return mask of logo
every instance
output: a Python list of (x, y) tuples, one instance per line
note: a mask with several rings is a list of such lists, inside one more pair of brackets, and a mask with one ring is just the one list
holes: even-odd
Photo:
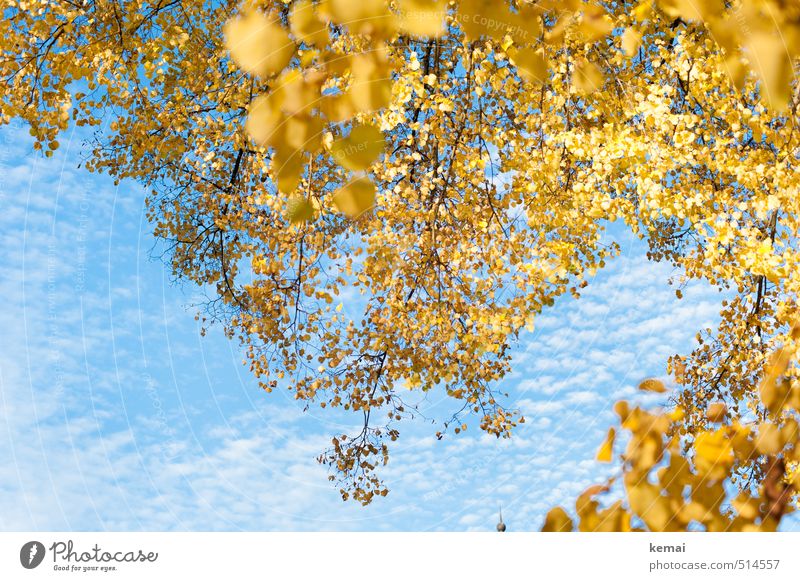
[(23, 545), (20, 551), (20, 561), (23, 567), (27, 569), (33, 569), (40, 565), (45, 556), (45, 548), (43, 544), (37, 541), (30, 541)]

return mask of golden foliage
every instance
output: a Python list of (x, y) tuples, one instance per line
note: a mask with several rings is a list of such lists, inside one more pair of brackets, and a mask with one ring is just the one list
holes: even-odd
[[(652, 415), (638, 408), (629, 411), (626, 402), (616, 404), (623, 428), (630, 432), (630, 444), (623, 458), (624, 501), (617, 501), (608, 509), (602, 510), (597, 497), (612, 490), (613, 480), (599, 486), (592, 486), (575, 501), (579, 530), (602, 531), (627, 531), (634, 530), (667, 531), (705, 530), (710, 531), (775, 531), (783, 516), (796, 509), (790, 502), (800, 490), (796, 472), (800, 457), (800, 440), (797, 421), (800, 405), (800, 383), (785, 386), (784, 395), (764, 417), (750, 422), (732, 421), (714, 429), (706, 428), (691, 436), (684, 435), (679, 415), (659, 413)], [(786, 376), (798, 353), (796, 341), (800, 338), (800, 324), (796, 324), (790, 335), (791, 343), (776, 351), (766, 369), (759, 390), (763, 397), (772, 398), (779, 385), (786, 384)], [(550, 511), (543, 526), (542, 531), (570, 531), (575, 526), (564, 508), (558, 507)], [(758, 467), (761, 471), (742, 486), (732, 486), (736, 470)], [(709, 411), (709, 420), (719, 424), (726, 420), (725, 404), (717, 403)], [(614, 432), (613, 427), (597, 459), (610, 460), (610, 445)], [(683, 451), (687, 444), (692, 448), (688, 454)]]
[[(567, 292), (577, 297), (589, 278), (620, 250), (602, 241), (608, 221), (621, 221), (649, 243), (651, 259), (670, 262), (681, 272), (679, 284), (698, 278), (729, 292), (718, 329), (701, 331), (696, 350), (668, 362), (679, 386), (669, 415), (617, 406), (623, 430), (632, 433), (625, 458), (643, 474), (669, 457), (681, 479), (728, 475), (743, 488), (751, 474), (777, 494), (778, 460), (793, 427), (765, 417), (797, 406), (797, 370), (792, 365), (775, 381), (760, 382), (767, 355), (789, 341), (788, 326), (800, 284), (797, 107), (792, 70), (799, 52), (800, 6), (778, 0), (648, 0), (643, 2), (439, 0), (249, 0), (240, 2), (2, 0), (0, 122), (23, 118), (46, 156), (58, 147), (57, 135), (72, 123), (99, 128), (86, 167), (144, 183), (157, 236), (167, 242), (175, 276), (217, 289), (203, 320), (223, 321), (230, 336), (242, 340), (253, 372), (268, 392), (281, 386), (305, 404), (350, 411), (365, 420), (360, 435), (340, 438), (320, 458), (332, 466), (344, 496), (366, 502), (385, 491), (375, 470), (388, 460), (388, 443), (400, 437), (394, 424), (416, 413), (403, 397), (410, 390), (442, 389), (452, 399), (453, 417), (445, 425), (461, 432), (470, 413), (485, 432), (505, 438), (523, 418), (505, 406), (496, 385), (510, 371), (512, 343), (537, 314)], [(716, 489), (700, 488), (692, 502), (678, 509), (637, 478), (623, 483), (649, 526), (665, 529), (710, 510)], [(609, 507), (597, 526), (628, 527), (624, 508)], [(764, 425), (742, 427), (751, 413)], [(642, 388), (659, 392), (664, 385), (647, 381)], [(737, 501), (749, 515), (752, 501)], [(565, 528), (556, 514), (551, 527)]]

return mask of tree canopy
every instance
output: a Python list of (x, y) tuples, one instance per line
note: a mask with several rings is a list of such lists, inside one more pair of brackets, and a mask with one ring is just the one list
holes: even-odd
[[(511, 368), (513, 342), (541, 311), (567, 292), (576, 296), (620, 249), (602, 241), (610, 222), (620, 221), (648, 242), (650, 259), (675, 264), (685, 281), (698, 278), (729, 292), (718, 329), (701, 331), (697, 348), (667, 362), (675, 384), (671, 409), (653, 414), (618, 402), (616, 408), (631, 443), (620, 458), (626, 499), (602, 510), (595, 497), (609, 485), (590, 489), (576, 504), (581, 530), (645, 528), (655, 530), (776, 528), (798, 484), (796, 332), (800, 217), (795, 61), (800, 51), (800, 4), (787, 0), (506, 1), (502, 0), (257, 0), (242, 3), (222, 0), (2, 0), (0, 116), (24, 119), (46, 156), (58, 147), (58, 134), (73, 123), (97, 128), (85, 167), (145, 184), (149, 214), (177, 277), (217, 289), (202, 315), (242, 342), (252, 371), (265, 389), (286, 388), (309, 406), (340, 408), (364, 419), (361, 433), (336, 435), (321, 457), (344, 496), (366, 504), (388, 492), (378, 475), (403, 422), (416, 414), (407, 390), (444, 390), (453, 404), (436, 437), (463, 431), (472, 421), (487, 433), (506, 438), (523, 418), (506, 404), (498, 385)], [(547, 519), (548, 530), (572, 528), (568, 515), (558, 508)], [(597, 457), (613, 461), (613, 429)], [(655, 379), (643, 388), (664, 389)], [(729, 506), (730, 483), (738, 492)]]

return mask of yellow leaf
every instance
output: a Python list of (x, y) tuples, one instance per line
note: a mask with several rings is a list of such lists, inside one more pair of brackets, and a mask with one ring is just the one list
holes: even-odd
[(572, 80), (574, 88), (579, 94), (586, 95), (590, 94), (600, 89), (603, 83), (603, 75), (599, 68), (594, 64), (582, 58), (577, 60), (574, 67)]
[(761, 80), (760, 92), (762, 98), (776, 111), (781, 112), (787, 109), (791, 96), (791, 83), (793, 75), (792, 65), (784, 39), (774, 31), (754, 33), (749, 39), (746, 45), (747, 53), (751, 66)]
[(678, 516), (682, 521), (687, 523), (692, 521), (703, 522), (706, 518), (708, 511), (703, 505), (698, 502), (693, 501), (681, 506)]
[(530, 48), (526, 48), (516, 51), (511, 59), (517, 67), (520, 75), (529, 82), (542, 82), (546, 81), (548, 73), (547, 62), (540, 52)]
[(449, 99), (445, 99), (439, 104), (438, 109), (443, 112), (450, 112), (454, 111), (454, 104), (452, 100)]
[(577, 29), (585, 42), (594, 42), (609, 35), (614, 27), (613, 22), (610, 17), (602, 7), (590, 4), (584, 7), (582, 19)]
[(625, 483), (631, 510), (643, 520), (650, 530), (656, 532), (665, 531), (675, 526), (672, 512), (667, 498), (661, 495), (658, 487), (644, 480), (626, 477)]
[(249, 106), (249, 113), (245, 125), (245, 130), (257, 145), (264, 147), (271, 145), (276, 140), (280, 124), (283, 118), (279, 103), (273, 94), (267, 93), (256, 98)]
[(477, 40), (484, 35), (501, 42), (508, 33), (516, 45), (531, 44), (535, 42), (540, 30), (539, 18), (530, 7), (523, 6), (518, 12), (514, 13), (510, 11), (506, 2), (498, 2), (494, 0), (460, 0), (455, 16), (455, 21), (464, 32), (468, 40)]
[(349, 97), (355, 110), (359, 112), (370, 112), (379, 110), (387, 106), (391, 102), (392, 86), (391, 74), (384, 63), (379, 61), (373, 53), (368, 54), (359, 54), (352, 57), (351, 66), (352, 81), (349, 93)]
[(695, 437), (694, 448), (696, 452), (695, 462), (699, 473), (712, 480), (724, 478), (734, 459), (731, 442), (726, 436), (722, 429), (714, 432), (702, 432)]
[(632, 11), (632, 15), (638, 20), (644, 20), (649, 17), (652, 12), (653, 8), (653, 4), (651, 0), (642, 0)]
[(668, 414), (668, 418), (673, 422), (678, 422), (682, 420), (685, 416), (685, 412), (683, 408), (678, 406)]
[(760, 503), (759, 499), (754, 498), (745, 493), (740, 493), (731, 503), (738, 513), (744, 518), (749, 520), (753, 520), (759, 516), (759, 507)]
[(614, 428), (610, 428), (605, 441), (601, 446), (596, 456), (596, 460), (602, 462), (609, 462), (612, 460), (613, 448), (616, 432)]
[(327, 95), (320, 101), (320, 107), (326, 117), (329, 121), (337, 123), (351, 119), (356, 113), (356, 109), (350, 96), (346, 94), (338, 94), (334, 95)]
[(759, 427), (757, 436), (755, 442), (757, 450), (763, 454), (772, 455), (776, 454), (783, 448), (783, 441), (780, 430), (776, 425), (769, 423), (762, 423)]
[(707, 419), (711, 422), (717, 423), (723, 421), (727, 415), (727, 408), (725, 404), (720, 402), (714, 402), (716, 403), (711, 403), (708, 407), (706, 414)]
[(621, 39), (621, 46), (626, 55), (630, 57), (634, 56), (637, 52), (641, 42), (641, 34), (636, 30), (632, 28), (627, 28), (623, 33)]
[(685, 20), (692, 20), (701, 21), (709, 17), (715, 16), (719, 14), (725, 9), (722, 0), (658, 0), (658, 4), (665, 13), (673, 18), (682, 18)]
[(759, 386), (759, 395), (762, 402), (769, 411), (776, 414), (784, 407), (788, 400), (790, 384), (783, 381), (779, 381), (779, 377), (784, 374), (791, 359), (791, 354), (789, 350), (781, 348), (773, 354), (765, 371), (765, 373)]
[(280, 192), (285, 193), (292, 192), (299, 184), (304, 167), (304, 158), (299, 154), (285, 151), (279, 148), (273, 156), (271, 166), (273, 177), (277, 185)]
[(340, 189), (335, 193), (333, 198), (336, 209), (352, 219), (356, 219), (374, 206), (375, 198), (375, 186), (373, 182), (364, 176), (351, 182)]
[(648, 392), (663, 393), (667, 391), (666, 387), (664, 385), (660, 380), (654, 379), (646, 379), (640, 383), (639, 388), (640, 390)]
[(562, 507), (557, 507), (550, 510), (546, 516), (544, 524), (542, 528), (542, 532), (571, 532), (573, 529), (573, 522)]
[(434, 38), (442, 36), (446, 32), (445, 19), (447, 12), (447, 3), (442, 0), (398, 0), (399, 27), (402, 32), (415, 36)]
[(366, 170), (376, 161), (385, 148), (385, 141), (382, 131), (373, 125), (360, 125), (352, 129), (349, 135), (333, 142), (331, 146), (331, 152), (334, 160), (344, 168), (354, 171)]
[(289, 18), (291, 32), (301, 41), (307, 44), (322, 48), (326, 46), (330, 39), (328, 32), (328, 27), (327, 23), (320, 19), (314, 6), (311, 0), (301, 0), (293, 6)]
[(297, 48), (277, 19), (256, 11), (251, 11), (228, 21), (224, 27), (225, 42), (234, 60), (243, 70), (256, 75), (264, 76), (276, 74), (288, 65)]
[(287, 201), (287, 216), (291, 223), (295, 224), (309, 221), (313, 219), (315, 212), (314, 205), (307, 200), (305, 196), (299, 195), (294, 195)]

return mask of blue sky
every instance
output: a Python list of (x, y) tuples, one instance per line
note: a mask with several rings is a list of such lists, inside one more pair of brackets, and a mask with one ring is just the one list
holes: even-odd
[(0, 530), (339, 530), (493, 530), (500, 504), (510, 530), (538, 530), (546, 510), (559, 503), (572, 508), (575, 496), (610, 470), (592, 459), (612, 420), (611, 403), (621, 397), (658, 404), (634, 388), (643, 377), (663, 375), (668, 355), (690, 350), (697, 329), (715, 324), (721, 295), (700, 283), (688, 286), (680, 302), (666, 281), (676, 274), (669, 266), (647, 263), (643, 244), (619, 232), (624, 254), (593, 280), (578, 302), (566, 296), (537, 320), (535, 332), (524, 335), (516, 349), (514, 373), (501, 385), (528, 418), (510, 441), (498, 441), (475, 430), (438, 442), (433, 435), (438, 428), (422, 422), (405, 426), (384, 473), (391, 494), (367, 508), (343, 502), (314, 458), (342, 428), (337, 417), (303, 412), (289, 394), (261, 392), (242, 364), (243, 355), (217, 328), (201, 338), (194, 315), (198, 289), (173, 283), (167, 268), (150, 254), (154, 243), (144, 215), (143, 189), (127, 181), (115, 187), (111, 179), (78, 169), (85, 133), (70, 133), (52, 160), (35, 153), (25, 127), (0, 127), (0, 288), (6, 306), (0, 312), (3, 337), (0, 352)]

